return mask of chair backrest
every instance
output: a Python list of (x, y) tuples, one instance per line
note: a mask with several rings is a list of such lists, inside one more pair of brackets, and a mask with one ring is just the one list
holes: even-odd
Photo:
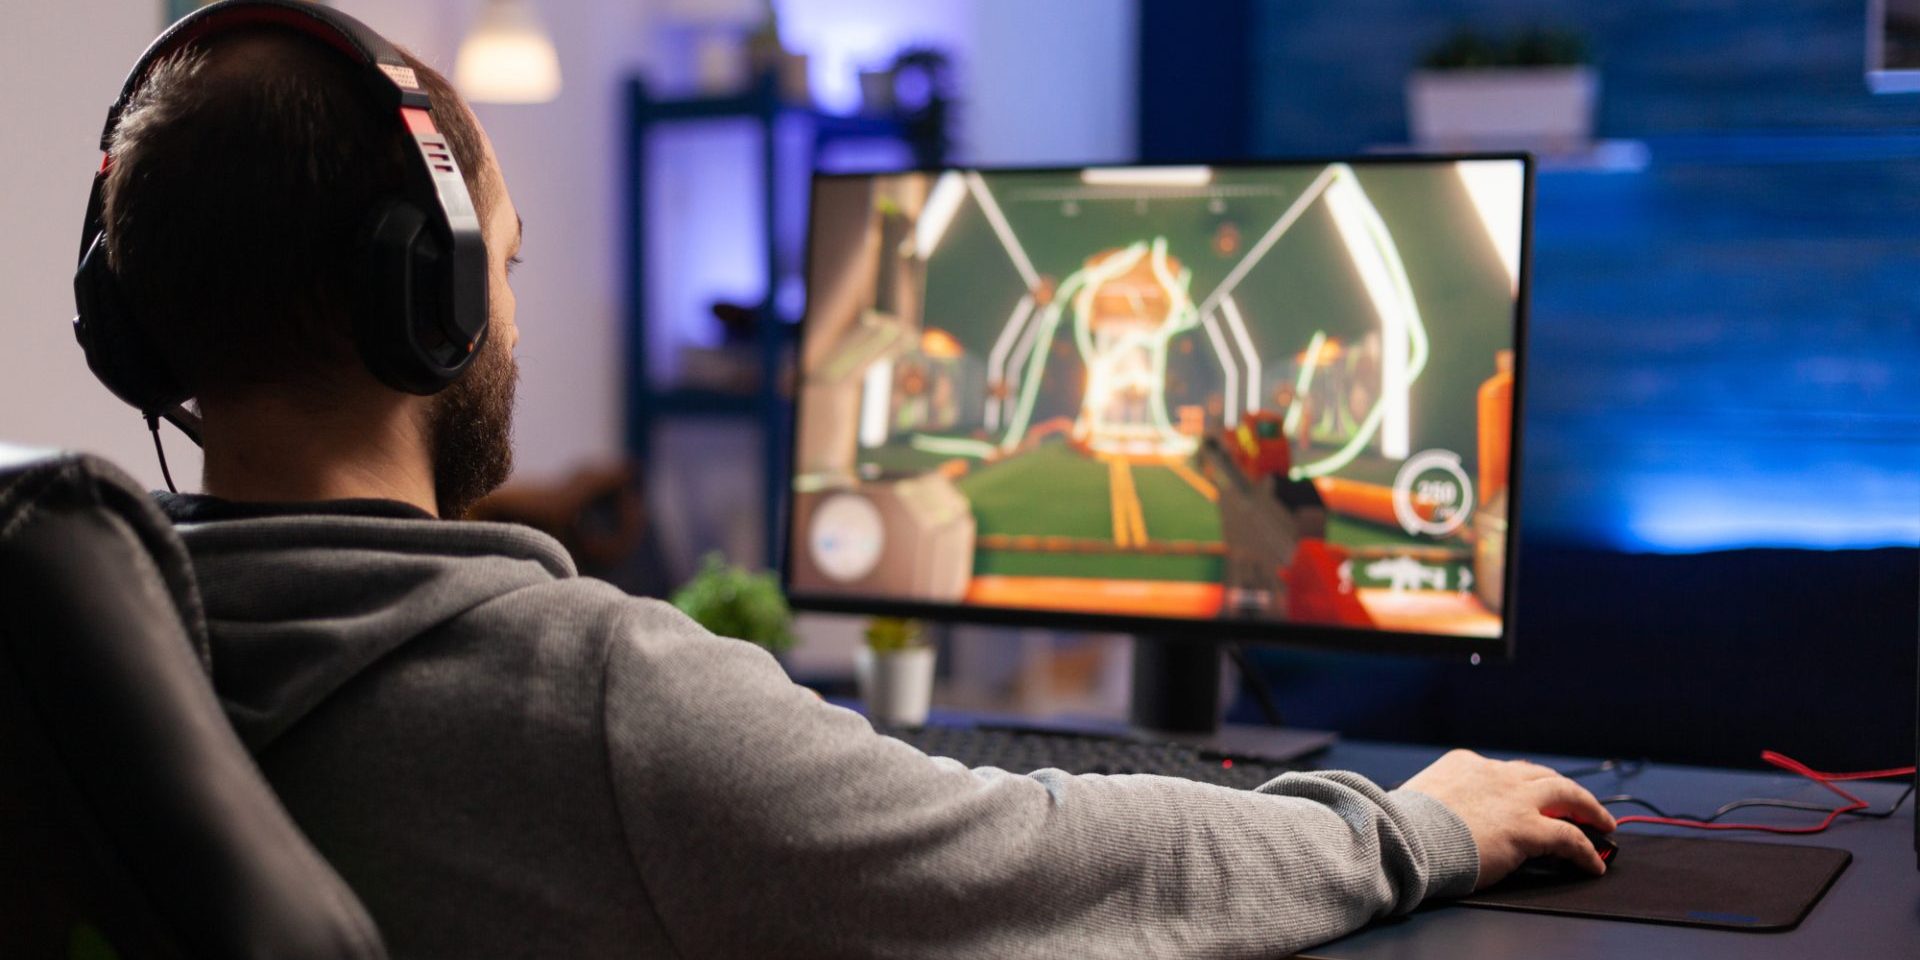
[(209, 679), (204, 620), (185, 549), (155, 506), (125, 475), (99, 459), (79, 455), (23, 459), (0, 446), (0, 957), (316, 958), (371, 960), (387, 955), (367, 912), (291, 821), (223, 715)]

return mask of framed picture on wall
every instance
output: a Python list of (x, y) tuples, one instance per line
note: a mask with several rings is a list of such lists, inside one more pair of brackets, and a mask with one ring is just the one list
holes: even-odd
[(1867, 77), (1870, 89), (1877, 93), (1920, 93), (1920, 0), (1868, 0), (1867, 51)]

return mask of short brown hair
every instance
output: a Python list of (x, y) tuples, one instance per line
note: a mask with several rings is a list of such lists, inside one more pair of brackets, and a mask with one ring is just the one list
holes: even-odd
[[(114, 131), (104, 198), (106, 249), (134, 316), (181, 384), (198, 397), (268, 384), (325, 385), (358, 361), (352, 342), (351, 318), (365, 298), (360, 234), (379, 199), (405, 195), (406, 136), (400, 122), (379, 100), (364, 70), (316, 40), (276, 27), (239, 30), (182, 51), (153, 67)], [(435, 120), (460, 165), (483, 225), (493, 199), (480, 186), (485, 157), (479, 129), (445, 77), (403, 52), (435, 106)]]

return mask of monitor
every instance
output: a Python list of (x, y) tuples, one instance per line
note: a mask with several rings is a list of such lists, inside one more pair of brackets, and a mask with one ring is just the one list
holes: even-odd
[(1876, 93), (1920, 93), (1920, 0), (1868, 0), (1867, 51), (1867, 76), (1870, 88)]
[(1129, 632), (1158, 638), (1273, 642), (1328, 648), (1506, 656), (1511, 649), (1519, 423), (1532, 185), (1531, 159), (1508, 155), (1404, 155), (1215, 166), (1146, 166), (817, 175), (812, 190), (806, 308), (798, 346), (793, 469), (782, 577), (797, 608)]

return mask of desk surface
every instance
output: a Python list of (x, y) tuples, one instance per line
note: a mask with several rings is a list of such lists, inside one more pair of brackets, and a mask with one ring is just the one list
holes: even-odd
[[(1855, 859), (1797, 929), (1777, 933), (1754, 933), (1532, 914), (1443, 904), (1424, 907), (1407, 916), (1379, 923), (1341, 939), (1303, 952), (1300, 957), (1330, 960), (1453, 957), (1490, 958), (1737, 958), (1744, 960), (1826, 957), (1920, 957), (1920, 870), (1916, 870), (1911, 799), (1899, 815), (1879, 821), (1844, 817), (1824, 834), (1785, 836), (1742, 831), (1717, 833), (1630, 823), (1621, 830), (1712, 837), (1733, 842), (1788, 842), (1849, 849)], [(1599, 774), (1580, 781), (1601, 796), (1628, 792), (1677, 810), (1710, 810), (1727, 801), (1749, 797), (1775, 797), (1825, 803), (1836, 798), (1819, 786), (1792, 775), (1651, 765), (1636, 775)], [(1440, 753), (1438, 749), (1343, 741), (1313, 760), (1320, 768), (1353, 770), (1387, 785), (1413, 775)], [(1898, 780), (1847, 785), (1876, 809), (1884, 809), (1905, 787)], [(1740, 812), (1742, 822), (1800, 824), (1818, 815), (1757, 808)], [(1565, 769), (1583, 765), (1581, 761), (1532, 758)]]

